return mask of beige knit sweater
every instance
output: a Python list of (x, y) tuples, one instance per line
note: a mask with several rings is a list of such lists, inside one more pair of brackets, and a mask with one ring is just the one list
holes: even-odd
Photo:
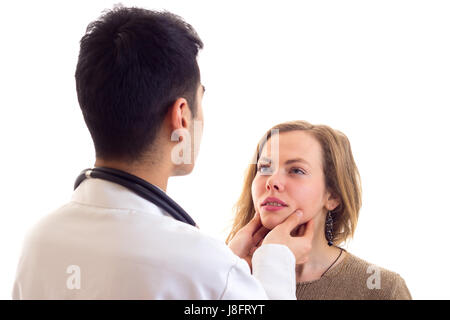
[(412, 298), (403, 278), (398, 274), (371, 264), (345, 251), (345, 256), (342, 261), (323, 275), (320, 279), (316, 280), (298, 283), (296, 293), (298, 300), (315, 300), (319, 299), (328, 300), (408, 300)]

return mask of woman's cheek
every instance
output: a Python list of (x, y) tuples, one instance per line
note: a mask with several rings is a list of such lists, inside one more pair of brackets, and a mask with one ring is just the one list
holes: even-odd
[(315, 189), (309, 186), (307, 187), (303, 186), (302, 188), (297, 188), (300, 192), (292, 196), (297, 200), (296, 203), (298, 209), (302, 210), (303, 214), (302, 221), (308, 221), (314, 218), (320, 210), (322, 201), (321, 197)]
[(264, 177), (256, 176), (253, 181), (251, 187), (251, 193), (253, 201), (253, 204), (256, 211), (259, 211), (260, 207), (259, 209), (258, 203), (261, 203), (263, 197), (265, 192), (265, 180), (262, 178)]
[(256, 204), (259, 197), (258, 186), (261, 183), (258, 183), (258, 177), (255, 177), (252, 183), (251, 188), (251, 192), (252, 198), (255, 206), (256, 208)]

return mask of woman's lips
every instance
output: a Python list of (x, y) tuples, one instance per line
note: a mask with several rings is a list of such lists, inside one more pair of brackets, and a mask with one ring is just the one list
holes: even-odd
[(263, 209), (264, 209), (268, 211), (278, 211), (288, 206), (286, 203), (279, 199), (275, 197), (268, 197), (262, 202), (261, 207)]
[(269, 205), (266, 205), (262, 206), (263, 211), (264, 210), (271, 211), (278, 211), (283, 209), (287, 207), (283, 206), (277, 206)]

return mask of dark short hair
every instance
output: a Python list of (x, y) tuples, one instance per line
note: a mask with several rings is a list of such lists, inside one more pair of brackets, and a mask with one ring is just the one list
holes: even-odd
[(112, 160), (138, 161), (153, 143), (170, 106), (180, 97), (186, 98), (194, 118), (197, 111), (195, 98), (200, 81), (200, 73), (197, 61), (198, 51), (203, 48), (203, 43), (193, 28), (180, 17), (167, 11), (160, 12), (136, 8), (117, 7), (104, 13), (99, 19), (89, 24), (86, 31), (80, 42), (80, 51), (75, 75), (78, 100), (85, 121), (93, 140), (97, 158)]

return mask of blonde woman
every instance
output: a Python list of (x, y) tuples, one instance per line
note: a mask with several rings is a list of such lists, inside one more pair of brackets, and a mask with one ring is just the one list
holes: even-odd
[(325, 125), (313, 125), (304, 121), (293, 121), (276, 125), (264, 135), (257, 147), (254, 160), (247, 170), (243, 191), (235, 207), (235, 218), (227, 242), (258, 213), (262, 224), (268, 231), (281, 223), (295, 210), (300, 209), (303, 213), (303, 225), (296, 230), (296, 235), (302, 236), (306, 222), (313, 220), (314, 232), (311, 250), (307, 261), (296, 266), (297, 292), (297, 299), (411, 299), (411, 295), (402, 277), (395, 273), (371, 264), (338, 246), (354, 235), (361, 203), (361, 190), (359, 173), (353, 157), (349, 141), (344, 134)]

